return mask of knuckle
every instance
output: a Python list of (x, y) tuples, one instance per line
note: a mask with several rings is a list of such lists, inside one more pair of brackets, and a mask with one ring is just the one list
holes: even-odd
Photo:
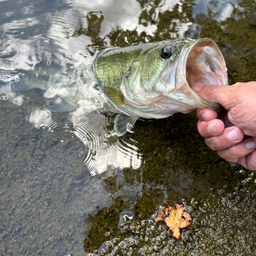
[(217, 86), (210, 86), (207, 88), (206, 95), (208, 96), (212, 96), (210, 95), (215, 94), (223, 89), (221, 88), (224, 88), (224, 85), (219, 85)]

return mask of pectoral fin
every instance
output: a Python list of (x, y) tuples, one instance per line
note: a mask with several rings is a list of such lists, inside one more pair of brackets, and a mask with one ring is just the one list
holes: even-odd
[(127, 131), (131, 132), (131, 130), (137, 119), (137, 118), (132, 117), (130, 116), (119, 114), (115, 117), (114, 124), (114, 129), (117, 135), (117, 136), (121, 136), (125, 134)]
[(111, 99), (118, 105), (122, 107), (125, 106), (124, 97), (121, 91), (113, 87), (109, 86), (104, 86), (103, 88), (105, 92), (109, 97)]

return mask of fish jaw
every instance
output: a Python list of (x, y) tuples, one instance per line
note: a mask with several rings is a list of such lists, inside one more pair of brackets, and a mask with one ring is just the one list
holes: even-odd
[[(195, 41), (184, 46), (180, 54), (178, 62), (175, 80), (176, 98), (179, 98), (179, 100), (186, 101), (193, 108), (208, 108), (218, 112), (222, 111), (223, 107), (216, 103), (211, 102), (201, 97), (195, 92), (190, 88), (194, 83), (199, 82), (208, 85), (227, 85), (228, 81), (226, 64), (223, 56), (220, 50), (213, 40), (205, 38), (203, 38)], [(187, 113), (194, 109), (189, 109), (182, 113)]]

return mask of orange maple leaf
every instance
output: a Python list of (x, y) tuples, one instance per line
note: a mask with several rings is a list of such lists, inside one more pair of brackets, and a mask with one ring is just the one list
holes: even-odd
[[(164, 221), (173, 233), (173, 237), (174, 237), (177, 239), (181, 238), (180, 237), (180, 228), (184, 228), (190, 225), (192, 219), (191, 218), (190, 214), (186, 212), (182, 212), (186, 209), (185, 208), (183, 205), (180, 205), (176, 204), (176, 209), (168, 205), (168, 208), (166, 208), (163, 210), (161, 210), (161, 214), (156, 217), (155, 222), (162, 221)], [(165, 217), (162, 216), (166, 215), (165, 216)]]

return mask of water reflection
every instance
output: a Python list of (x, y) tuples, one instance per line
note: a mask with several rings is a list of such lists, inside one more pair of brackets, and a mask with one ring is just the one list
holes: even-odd
[[(72, 121), (74, 133), (88, 149), (88, 154), (85, 158), (85, 163), (92, 175), (101, 173), (110, 168), (122, 168), (131, 167), (138, 168), (141, 162), (137, 147), (127, 142), (123, 143), (115, 139), (111, 139), (114, 135), (113, 131), (107, 131), (108, 120), (101, 112), (107, 111), (104, 106), (109, 105), (107, 110), (111, 110), (111, 104), (95, 87), (95, 82), (90, 72), (92, 58), (87, 48), (91, 39), (95, 38), (105, 26), (109, 27), (116, 19), (112, 14), (109, 18), (111, 11), (108, 4), (103, 5), (96, 4), (100, 10), (98, 16), (93, 6), (81, 10), (79, 2), (75, 2), (73, 8), (56, 12), (52, 14), (48, 13), (48, 17), (52, 22), (45, 37), (38, 35), (28, 39), (13, 38), (10, 34), (38, 25), (39, 21), (34, 18), (32, 23), (31, 18), (5, 23), (3, 27), (5, 39), (3, 41), (1, 54), (4, 58), (0, 66), (4, 71), (1, 81), (5, 84), (0, 91), (5, 97), (18, 105), (22, 105), (22, 95), (15, 96), (17, 92), (38, 88), (42, 90), (45, 101), (44, 106), (37, 108), (30, 113), (28, 120), (38, 128), (42, 127), (52, 130), (61, 125), (52, 119), (50, 111), (72, 111), (66, 123)], [(83, 14), (87, 17), (88, 24), (81, 24), (87, 26), (85, 35), (77, 37), (71, 37), (75, 27), (79, 25), (79, 20), (83, 20)], [(131, 22), (128, 12), (121, 23), (125, 25), (127, 21)], [(102, 23), (103, 17), (101, 11), (105, 12), (107, 24)], [(134, 1), (134, 8), (138, 11), (138, 4)], [(122, 8), (127, 8), (122, 5), (117, 1)], [(26, 14), (33, 14), (32, 10)], [(93, 14), (90, 10), (94, 10)]]
[(219, 1), (209, 1), (195, 0), (195, 7), (193, 13), (193, 17), (195, 17), (201, 13), (208, 14), (206, 13), (211, 13), (211, 14), (216, 21), (220, 22), (224, 21), (228, 18), (229, 18), (233, 11), (234, 7), (235, 6), (240, 3), (242, 2), (242, 0), (238, 0), (224, 1), (223, 0)]
[[(139, 168), (142, 154), (138, 154), (138, 148), (132, 143), (109, 142), (114, 135), (108, 129), (110, 123), (103, 114), (105, 108), (108, 104), (107, 111), (111, 110), (111, 105), (95, 87), (95, 82), (90, 73), (90, 67), (93, 59), (91, 55), (99, 49), (110, 44), (120, 46), (125, 46), (134, 43), (181, 37), (186, 34), (192, 37), (200, 37), (202, 26), (195, 23), (195, 18), (199, 13), (211, 11), (212, 17), (219, 22), (226, 20), (234, 10), (233, 5), (238, 3), (235, 0), (231, 3), (226, 4), (222, 1), (208, 4), (199, 0), (195, 2), (195, 8), (191, 8), (190, 1), (147, 1), (123, 3), (119, 1), (112, 1), (112, 5), (97, 1), (91, 5), (77, 1), (67, 3), (70, 8), (64, 8), (55, 12), (45, 14), (51, 22), (47, 24), (47, 29), (44, 34), (36, 33), (28, 38), (24, 34), (24, 30), (38, 27), (42, 17), (32, 17), (35, 10), (31, 4), (22, 13), (28, 17), (4, 23), (2, 27), (3, 32), (1, 67), (2, 71), (1, 80), (4, 84), (1, 90), (2, 94), (6, 93), (6, 98), (20, 106), (23, 101), (23, 96), (14, 92), (25, 90), (39, 88), (44, 91), (45, 103), (46, 107), (52, 111), (76, 111), (71, 113), (67, 122), (72, 121), (74, 129), (74, 133), (88, 149), (88, 154), (85, 158), (85, 162), (92, 174), (99, 174), (107, 170), (109, 166), (122, 168), (133, 167)], [(40, 112), (37, 108), (30, 113), (29, 121), (37, 127), (48, 127), (55, 128), (60, 125), (50, 118), (50, 113), (42, 106)], [(21, 38), (14, 36), (18, 33), (22, 34)], [(101, 103), (95, 105), (96, 99)], [(114, 11), (111, 5), (115, 6)], [(45, 115), (47, 111), (47, 119)]]
[[(210, 1), (198, 0), (162, 1), (158, 0), (130, 1), (9, 1), (0, 1), (1, 14), (0, 19), (0, 121), (1, 137), (0, 160), (1, 236), (0, 248), (5, 254), (40, 255), (84, 255), (83, 241), (86, 236), (87, 251), (99, 248), (102, 241), (117, 237), (119, 216), (132, 212), (136, 219), (147, 219), (162, 202), (174, 203), (187, 201), (192, 210), (195, 200), (202, 205), (195, 208), (195, 215), (200, 217), (193, 228), (183, 233), (189, 244), (178, 248), (171, 240), (173, 250), (193, 250), (199, 254), (205, 254), (204, 246), (198, 237), (207, 237), (206, 247), (213, 247), (209, 254), (232, 241), (239, 241), (241, 230), (246, 230), (248, 234), (242, 233), (242, 246), (234, 249), (240, 256), (242, 247), (255, 241), (254, 233), (243, 227), (244, 216), (229, 209), (232, 219), (224, 214), (224, 221), (217, 217), (212, 220), (212, 207), (216, 207), (215, 201), (208, 207), (203, 204), (209, 197), (209, 188), (213, 188), (217, 205), (236, 194), (235, 200), (239, 204), (246, 194), (246, 202), (252, 202), (255, 190), (253, 180), (246, 188), (241, 181), (239, 167), (231, 167), (212, 152), (208, 151), (196, 130), (196, 118), (192, 115), (188, 116), (178, 115), (172, 118), (155, 122), (137, 122), (135, 132), (118, 139), (113, 133), (112, 125), (113, 119), (111, 108), (106, 99), (97, 89), (88, 71), (91, 55), (107, 46), (123, 46), (184, 36), (213, 38), (222, 50), (228, 65), (230, 82), (256, 80), (255, 23), (253, 19), (256, 10), (254, 1)], [(200, 223), (229, 229), (226, 222), (236, 218), (237, 226), (241, 227), (239, 232), (226, 233), (224, 242), (222, 229), (214, 235)], [(248, 203), (246, 210), (252, 217), (254, 208)], [(190, 241), (185, 235), (193, 233), (197, 230)], [(150, 243), (155, 244), (154, 236), (149, 236)], [(95, 239), (94, 229), (100, 229)], [(223, 187), (226, 192), (220, 193), (218, 189)], [(251, 254), (253, 243), (246, 253)], [(244, 211), (243, 205), (238, 205), (239, 210)], [(248, 226), (255, 229), (252, 220)], [(107, 220), (113, 214), (115, 218)], [(226, 210), (221, 208), (217, 212)]]
[[(131, 167), (137, 170), (141, 165), (141, 156), (138, 152), (138, 148), (132, 144), (136, 144), (135, 140), (130, 141), (129, 143), (122, 139), (118, 139), (113, 130), (107, 130), (107, 127), (113, 122), (113, 118), (108, 118), (108, 116), (104, 116), (98, 112), (95, 105), (91, 105), (81, 106), (71, 114), (71, 119), (74, 125), (74, 134), (82, 141), (85, 146), (89, 148), (89, 153), (84, 161), (91, 175), (100, 174), (107, 171)], [(106, 102), (107, 98), (105, 98)]]
[(46, 109), (43, 109), (35, 108), (31, 113), (29, 117), (29, 122), (35, 126), (35, 128), (47, 128), (49, 132), (50, 131), (59, 126), (58, 125), (58, 124), (52, 120), (52, 116), (50, 110)]

